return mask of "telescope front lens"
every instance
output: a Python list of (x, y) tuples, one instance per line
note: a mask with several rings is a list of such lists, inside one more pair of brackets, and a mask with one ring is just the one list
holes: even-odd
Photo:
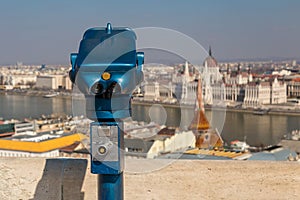
[(103, 90), (103, 85), (99, 83), (96, 83), (92, 86), (91, 91), (92, 93), (97, 94), (101, 94)]
[(102, 75), (102, 79), (105, 80), (109, 80), (111, 76), (111, 74), (107, 72), (104, 72)]

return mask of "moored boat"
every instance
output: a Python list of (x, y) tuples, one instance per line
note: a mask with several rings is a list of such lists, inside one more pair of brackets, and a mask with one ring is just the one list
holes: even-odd
[(59, 93), (50, 93), (48, 94), (43, 96), (43, 97), (48, 98), (52, 98), (58, 96)]

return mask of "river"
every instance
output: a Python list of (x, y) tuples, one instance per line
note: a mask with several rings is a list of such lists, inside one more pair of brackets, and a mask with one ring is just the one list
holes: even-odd
[[(254, 115), (250, 113), (245, 113), (229, 111), (220, 111), (212, 109), (211, 111), (206, 111), (206, 115), (211, 124), (212, 127), (218, 129), (224, 141), (228, 143), (233, 140), (244, 140), (244, 137), (250, 145), (258, 146), (275, 144), (279, 142), (281, 137), (286, 133), (296, 129), (300, 129), (300, 117), (284, 115)], [(81, 101), (64, 98), (46, 98), (38, 96), (4, 95), (0, 95), (0, 117), (7, 119), (12, 119), (37, 118), (42, 115), (57, 114), (77, 115), (83, 112), (85, 105)], [(180, 126), (185, 129), (189, 124), (193, 117), (193, 109), (170, 107), (164, 107), (160, 105), (133, 105), (132, 107), (133, 119), (140, 121), (155, 121), (161, 124), (165, 124), (168, 126)]]

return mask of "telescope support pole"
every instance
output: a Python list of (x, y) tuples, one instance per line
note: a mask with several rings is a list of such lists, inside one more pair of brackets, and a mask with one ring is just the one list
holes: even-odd
[(98, 177), (98, 200), (122, 200), (124, 199), (124, 195), (123, 176), (123, 171), (121, 174), (113, 175), (99, 174)]

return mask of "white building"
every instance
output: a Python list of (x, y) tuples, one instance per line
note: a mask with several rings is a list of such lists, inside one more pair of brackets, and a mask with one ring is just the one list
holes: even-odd
[(291, 97), (300, 97), (300, 79), (298, 80), (294, 80), (287, 83), (288, 96)]
[(234, 102), (238, 101), (240, 98), (241, 100), (240, 95), (242, 95), (242, 91), (241, 93), (242, 87), (240, 86), (235, 84), (231, 85), (223, 83), (218, 83), (220, 84), (215, 84), (211, 86), (212, 90), (212, 96), (214, 101), (219, 100), (219, 101)]
[(186, 149), (190, 147), (195, 148), (195, 135), (191, 130), (186, 132), (175, 132), (171, 134), (161, 134), (159, 133), (151, 138), (147, 139), (139, 138), (125, 138), (125, 141), (124, 141), (126, 156), (150, 158), (154, 158), (162, 154), (179, 151)]
[(287, 76), (291, 75), (291, 71), (290, 71), (283, 69), (279, 71), (274, 71), (273, 70), (272, 75)]
[(157, 82), (153, 82), (155, 83), (146, 83), (144, 86), (144, 100), (149, 101), (156, 101), (160, 100), (160, 90), (159, 83)]
[(271, 104), (277, 104), (286, 103), (287, 101), (287, 88), (286, 83), (282, 83), (278, 82), (277, 78), (275, 78), (271, 86)]
[(180, 99), (180, 103), (183, 104), (187, 105), (191, 105), (195, 104), (196, 100), (197, 84), (197, 82), (193, 82), (195, 81), (191, 82), (181, 82), (183, 83), (179, 85), (181, 92)]
[(0, 149), (0, 157), (44, 157), (48, 158), (53, 157), (58, 157), (59, 155), (59, 150), (57, 149), (51, 151), (39, 153), (33, 152), (16, 151), (10, 150), (4, 150)]
[(219, 68), (217, 60), (212, 56), (212, 52), (210, 47), (209, 50), (209, 55), (204, 61), (203, 65), (200, 69), (201, 77), (202, 75), (203, 80), (208, 80), (210, 84), (214, 84), (221, 81), (222, 79), (222, 75), (220, 72), (220, 68)]
[(172, 79), (171, 81), (166, 83), (166, 82), (162, 80), (151, 83), (146, 82), (143, 88), (144, 90), (144, 100), (147, 101), (156, 101), (173, 103), (178, 102), (183, 104), (187, 104), (191, 105), (194, 104), (196, 99), (197, 83), (194, 81), (195, 77), (194, 75), (190, 75), (189, 70), (189, 65), (187, 61), (184, 66), (184, 71), (183, 75), (179, 76), (176, 74), (172, 74)]
[[(214, 96), (219, 96), (220, 92), (221, 92), (222, 88), (218, 88), (218, 86), (212, 86), (217, 85), (222, 81), (222, 75), (219, 68), (218, 64), (216, 60), (212, 55), (211, 47), (209, 50), (209, 56), (204, 60), (203, 64), (200, 68), (199, 73), (200, 73), (200, 77), (202, 81), (202, 87), (204, 103), (207, 104), (213, 104)], [(197, 90), (197, 82), (194, 80), (198, 77), (194, 73), (191, 77), (188, 72), (188, 64), (186, 63), (185, 67), (185, 71), (180, 83), (178, 80), (175, 85), (177, 85), (175, 89), (176, 93), (175, 93), (177, 97), (179, 97), (181, 103), (191, 105), (195, 104), (196, 100)], [(214, 94), (215, 91), (218, 94)], [(219, 98), (222, 99), (224, 98)]]
[(37, 88), (54, 89), (62, 89), (71, 90), (72, 88), (72, 84), (68, 76), (66, 75), (39, 75), (41, 76), (37, 76), (36, 85)]
[(10, 85), (14, 87), (20, 85), (28, 85), (32, 84), (36, 82), (36, 75), (24, 74), (0, 74), (0, 85)]
[(234, 84), (240, 85), (244, 84), (248, 84), (248, 83), (253, 81), (253, 79), (252, 75), (249, 70), (248, 74), (247, 72), (239, 72), (236, 74), (227, 74), (225, 80), (226, 83), (229, 84), (233, 85)]
[(268, 82), (263, 82), (258, 84), (254, 83), (251, 83), (245, 86), (245, 92), (244, 105), (247, 106), (259, 106), (265, 104), (269, 104), (271, 103), (270, 99), (271, 93), (270, 83)]
[(286, 89), (286, 85), (287, 84), (278, 82), (277, 78), (275, 78), (273, 82), (262, 82), (257, 84), (255, 83), (251, 83), (247, 85), (246, 84), (245, 92), (244, 105), (247, 106), (259, 106), (267, 104), (275, 104), (286, 103), (287, 101)]
[(209, 49), (209, 55), (205, 60), (203, 64), (203, 67), (200, 67), (200, 72), (202, 80), (203, 90), (202, 88), (204, 100), (205, 105), (206, 104), (212, 104), (213, 102), (213, 90), (212, 85), (219, 83), (222, 81), (222, 75), (220, 72), (220, 70), (217, 61), (212, 55), (212, 52), (210, 47)]
[(174, 83), (173, 87), (172, 91), (173, 90), (176, 97), (181, 104), (191, 105), (195, 104), (197, 87), (197, 83), (195, 81), (195, 76), (194, 74), (190, 75), (189, 70), (189, 66), (188, 62), (185, 62), (184, 68), (184, 72), (182, 76), (178, 77), (179, 76), (173, 76), (172, 81)]

